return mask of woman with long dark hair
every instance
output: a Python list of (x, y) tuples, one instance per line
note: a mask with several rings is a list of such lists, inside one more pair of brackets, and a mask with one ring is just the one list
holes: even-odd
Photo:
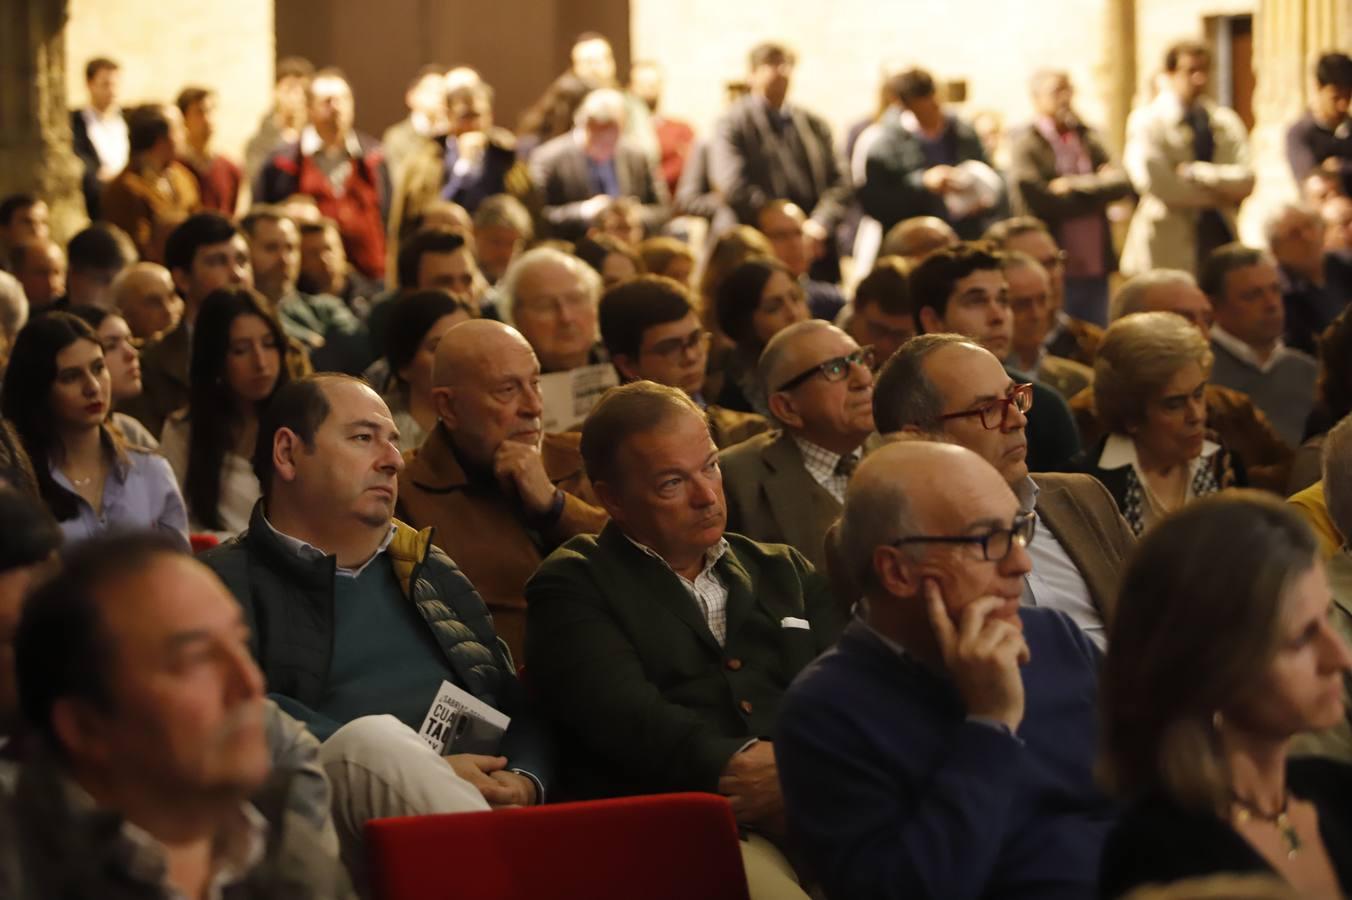
[(259, 410), (289, 378), (284, 356), (287, 344), (283, 329), (263, 297), (247, 287), (226, 287), (207, 295), (194, 325), (190, 373), (190, 404), (167, 419), (160, 442), (183, 488), (194, 530), (228, 537), (247, 528), (251, 510), (262, 493), (251, 463), (257, 435)]
[(785, 266), (775, 258), (749, 258), (730, 271), (718, 288), (716, 311), (719, 328), (735, 345), (728, 359), (726, 375), (717, 403), (727, 408), (769, 416), (768, 399), (769, 389), (760, 379), (757, 362), (766, 344), (780, 330), (810, 317), (804, 292)]
[(59, 523), (69, 543), (118, 528), (158, 528), (178, 536), (187, 548), (187, 518), (182, 498), (168, 463), (156, 453), (127, 444), (116, 425), (108, 424), (113, 390), (99, 337), (81, 318), (57, 311), (34, 319), (17, 335), (0, 398), (0, 410), (13, 425), (33, 464), (40, 494)]

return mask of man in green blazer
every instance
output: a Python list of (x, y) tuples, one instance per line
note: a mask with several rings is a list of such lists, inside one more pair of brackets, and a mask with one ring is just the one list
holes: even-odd
[(859, 347), (849, 335), (830, 324), (816, 319), (794, 324), (775, 335), (766, 346), (757, 368), (770, 391), (768, 402), (782, 429), (756, 436), (723, 452), (719, 459), (724, 472), (730, 529), (758, 540), (787, 543), (797, 549), (818, 569), (824, 569), (826, 532), (840, 514), (848, 479), (874, 430), (872, 349)]
[(583, 425), (581, 449), (588, 476), (611, 521), (599, 535), (576, 536), (548, 557), (527, 585), (527, 678), (558, 733), (574, 777), (572, 792), (586, 797), (668, 791), (706, 791), (727, 795), (737, 818), (753, 835), (742, 845), (753, 896), (802, 896), (785, 861), (764, 836), (781, 837), (783, 809), (771, 735), (782, 696), (797, 673), (836, 638), (841, 622), (824, 581), (796, 550), (725, 533), (726, 513), (717, 453), (701, 410), (680, 390), (640, 380), (608, 392)]

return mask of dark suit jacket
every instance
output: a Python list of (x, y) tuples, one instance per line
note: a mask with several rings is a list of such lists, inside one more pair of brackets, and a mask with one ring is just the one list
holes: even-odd
[(1055, 536), (1085, 580), (1091, 599), (1106, 625), (1114, 618), (1120, 576), (1135, 545), (1135, 536), (1122, 516), (1113, 497), (1099, 481), (1085, 474), (1038, 473), (1032, 476), (1039, 489), (1036, 511), (1043, 524)]
[[(718, 645), (694, 599), (668, 566), (630, 541), (613, 521), (598, 535), (576, 536), (548, 557), (527, 585), (527, 679), (573, 758), (563, 769), (576, 776), (573, 793), (589, 796), (672, 791), (714, 791), (729, 758), (753, 738), (769, 736), (775, 728), (780, 700), (796, 674), (836, 638), (840, 626), (825, 580), (792, 548), (757, 543), (738, 534), (725, 535), (730, 547), (714, 569), (728, 589), (726, 643)], [(805, 621), (811, 628), (791, 627)]]
[[(1033, 405), (1027, 414), (1028, 424), (1026, 428), (1027, 448), (1027, 466), (1034, 471), (1072, 471), (1070, 464), (1081, 448), (1079, 435), (1067, 402), (1057, 391), (1037, 381), (1033, 381)], [(1012, 377), (1019, 381), (1026, 377), (1016, 372), (1010, 372)]]
[(88, 217), (92, 220), (99, 220), (101, 213), (101, 201), (102, 184), (99, 180), (98, 173), (101, 163), (97, 151), (89, 137), (82, 109), (73, 109), (70, 114), (73, 151), (83, 164), (84, 168), (81, 181), (81, 188), (86, 204)]
[[(901, 124), (894, 112), (882, 123), (882, 132), (869, 148), (865, 169), (865, 179), (858, 189), (860, 203), (866, 213), (879, 221), (884, 234), (900, 221), (917, 216), (935, 216), (950, 222), (961, 238), (977, 239), (991, 221), (1003, 217), (1007, 199), (1002, 197), (995, 207), (961, 220), (952, 220), (942, 197), (925, 189), (922, 184), (923, 173), (929, 166), (919, 140)], [(954, 164), (970, 160), (990, 164), (979, 138), (971, 125), (949, 115), (944, 141)]]
[(709, 172), (712, 185), (720, 193), (736, 221), (714, 222), (716, 232), (738, 223), (756, 225), (759, 209), (776, 198), (792, 200), (830, 231), (839, 222), (851, 197), (847, 171), (836, 155), (830, 129), (825, 120), (799, 107), (787, 105), (792, 127), (805, 152), (807, 167), (784, 150), (786, 144), (772, 123), (764, 100), (751, 95), (734, 104), (717, 123), (709, 149)]
[[(570, 132), (552, 139), (538, 148), (528, 160), (531, 179), (542, 196), (543, 208), (541, 214), (551, 237), (568, 240), (582, 238), (591, 223), (580, 213), (580, 204), (599, 193), (592, 180), (585, 151)], [(643, 206), (642, 214), (646, 231), (651, 235), (665, 222), (669, 214), (669, 200), (665, 183), (657, 176), (651, 161), (641, 149), (621, 139), (616, 152), (615, 167), (621, 195), (632, 197)]]
[(840, 515), (842, 505), (806, 471), (799, 447), (787, 432), (774, 430), (756, 436), (720, 453), (720, 464), (723, 471), (729, 529), (761, 541), (788, 544), (803, 554), (818, 570), (825, 571), (826, 556), (824, 542), (827, 531)]
[(1124, 169), (1103, 176), (1096, 171), (1110, 160), (1109, 154), (1094, 132), (1081, 123), (1075, 129), (1090, 158), (1094, 173), (1072, 176), (1074, 188), (1069, 194), (1055, 195), (1047, 187), (1058, 176), (1054, 149), (1039, 129), (1030, 124), (1017, 131), (1011, 139), (1009, 180), (1012, 184), (1014, 212), (1019, 215), (1031, 215), (1043, 220), (1054, 232), (1067, 219), (1096, 213), (1103, 222), (1103, 259), (1107, 272), (1116, 269), (1116, 257), (1105, 213), (1108, 204), (1132, 193), (1131, 183)]

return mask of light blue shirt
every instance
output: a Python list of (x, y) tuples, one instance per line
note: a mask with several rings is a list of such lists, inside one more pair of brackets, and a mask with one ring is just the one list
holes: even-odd
[[(1087, 584), (1073, 560), (1045, 522), (1038, 516), (1036, 537), (1026, 548), (1032, 562), (1032, 569), (1025, 577), (1022, 605), (1060, 610), (1071, 618), (1100, 651), (1106, 651), (1106, 633), (1101, 614), (1094, 604)], [(1022, 509), (1035, 511), (1039, 488), (1030, 476), (1016, 488)]]
[(187, 512), (177, 482), (168, 461), (157, 453), (127, 447), (114, 461), (104, 485), (101, 510), (97, 511), (77, 492), (65, 474), (53, 463), (49, 463), (49, 470), (55, 482), (72, 493), (78, 501), (77, 516), (59, 523), (68, 546), (102, 533), (118, 530), (160, 530), (175, 537), (185, 550), (189, 549)]

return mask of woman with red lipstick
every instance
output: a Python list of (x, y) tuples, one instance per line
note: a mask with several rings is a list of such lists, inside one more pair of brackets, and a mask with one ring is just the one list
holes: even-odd
[(112, 379), (98, 335), (83, 319), (59, 311), (34, 319), (18, 334), (0, 395), (0, 411), (14, 426), (33, 463), (41, 495), (60, 524), (68, 543), (117, 528), (157, 528), (178, 536), (187, 549), (187, 518), (182, 497), (167, 461), (156, 453), (127, 443), (117, 426), (108, 424), (112, 400)]
[(161, 438), (162, 449), (182, 486), (193, 531), (228, 537), (246, 528), (250, 512), (262, 493), (251, 464), (258, 427), (258, 411), (289, 378), (284, 356), (286, 345), (285, 333), (266, 300), (249, 287), (225, 287), (212, 292), (205, 299), (195, 322), (189, 375), (190, 404), (167, 418)]
[(142, 393), (140, 354), (127, 321), (120, 314), (95, 306), (74, 306), (67, 311), (88, 323), (94, 330), (104, 350), (104, 358), (112, 382), (112, 405), (111, 422), (117, 426), (129, 443), (153, 450), (159, 450), (158, 439), (134, 417), (115, 410)]
[(1080, 456), (1080, 468), (1103, 482), (1138, 537), (1162, 517), (1196, 498), (1245, 482), (1242, 469), (1230, 453), (1207, 437), (1205, 390), (1214, 359), (1208, 342), (1188, 321), (1174, 313), (1152, 312), (1129, 315), (1115, 322), (1106, 332), (1095, 363), (1094, 401), (1097, 414), (1108, 434)]

